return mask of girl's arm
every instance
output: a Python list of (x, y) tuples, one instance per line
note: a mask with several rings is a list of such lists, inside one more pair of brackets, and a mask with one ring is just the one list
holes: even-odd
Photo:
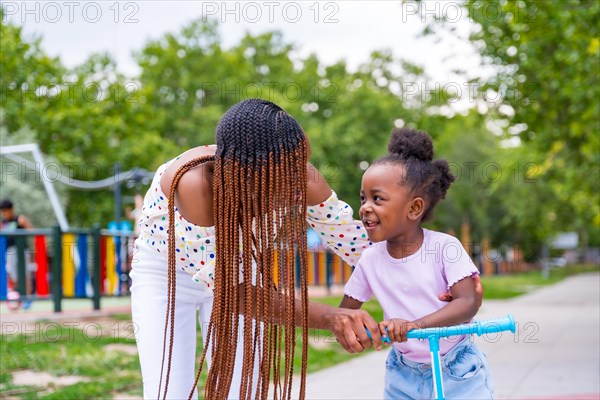
[[(475, 286), (475, 290), (477, 298), (477, 306), (478, 310), (481, 307), (483, 298), (483, 288), (479, 274), (472, 275), (472, 278)], [(453, 300), (453, 296), (452, 292), (448, 292), (438, 296), (438, 300), (449, 302)]]
[(476, 315), (480, 304), (476, 290), (474, 280), (470, 278), (466, 278), (457, 282), (451, 287), (452, 301), (437, 311), (414, 321), (408, 321), (396, 318), (383, 321), (378, 325), (383, 336), (387, 327), (387, 335), (392, 342), (397, 341), (402, 342), (407, 340), (406, 333), (413, 328), (424, 328), (450, 326), (467, 322)]
[(433, 313), (414, 321), (422, 327), (430, 327), (449, 326), (464, 323), (472, 319), (476, 314), (478, 310), (478, 302), (473, 279), (465, 278), (454, 284), (450, 289), (453, 297), (453, 300), (442, 308)]

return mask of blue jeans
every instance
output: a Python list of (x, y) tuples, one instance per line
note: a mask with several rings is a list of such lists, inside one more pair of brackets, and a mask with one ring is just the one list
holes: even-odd
[[(476, 400), (493, 399), (493, 386), (489, 375), (486, 357), (468, 337), (442, 357), (442, 376), (445, 396), (447, 399)], [(389, 353), (386, 364), (384, 399), (434, 399), (434, 393), (431, 363), (420, 363), (409, 360), (394, 348)]]

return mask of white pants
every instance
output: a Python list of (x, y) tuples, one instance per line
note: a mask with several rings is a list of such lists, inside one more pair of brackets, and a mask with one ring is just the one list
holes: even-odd
[[(131, 291), (132, 315), (143, 380), (144, 399), (157, 399), (163, 349), (163, 342), (167, 296), (167, 265), (164, 259), (146, 255), (144, 250), (140, 248), (135, 257), (131, 274), (132, 284)], [(196, 350), (196, 333), (197, 329), (196, 314), (198, 309), (198, 321), (202, 329), (203, 340), (206, 344), (206, 329), (210, 320), (213, 301), (213, 296), (204, 291), (198, 283), (193, 282), (190, 275), (180, 270), (177, 273), (176, 287), (174, 343), (167, 397), (169, 399), (187, 399), (195, 378), (195, 372)], [(243, 354), (242, 346), (243, 330), (243, 317), (240, 317), (238, 339), (239, 343), (229, 398), (237, 399), (239, 395)], [(167, 346), (160, 398), (162, 399), (165, 384), (168, 354), (169, 333), (167, 330)], [(210, 348), (206, 356), (210, 366)], [(255, 364), (255, 371), (258, 371), (258, 358)], [(192, 398), (197, 399), (197, 389)]]

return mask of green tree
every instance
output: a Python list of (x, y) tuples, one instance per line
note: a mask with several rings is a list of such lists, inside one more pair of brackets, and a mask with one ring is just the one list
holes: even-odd
[[(30, 48), (33, 53), (31, 70), (24, 77), (29, 80), (45, 68), (52, 72), (34, 82), (38, 87), (33, 98), (23, 103), (13, 92), (5, 92), (7, 101), (2, 103), (9, 133), (30, 125), (43, 151), (64, 165), (70, 179), (97, 180), (113, 176), (116, 161), (122, 171), (138, 166), (152, 171), (161, 163), (188, 148), (213, 141), (215, 126), (226, 109), (243, 98), (260, 97), (276, 102), (298, 119), (312, 142), (312, 159), (342, 198), (348, 201), (357, 209), (361, 176), (364, 168), (375, 159), (385, 154), (390, 131), (395, 126), (407, 125), (430, 131), (434, 137), (441, 136), (452, 119), (440, 115), (439, 110), (447, 107), (453, 96), (440, 89), (429, 96), (405, 88), (407, 82), (417, 83), (426, 79), (421, 68), (393, 57), (389, 50), (376, 51), (354, 72), (350, 72), (344, 61), (324, 66), (314, 54), (303, 57), (294, 56), (295, 45), (285, 41), (280, 32), (268, 32), (256, 35), (246, 34), (239, 42), (227, 49), (222, 47), (215, 21), (195, 21), (177, 31), (147, 43), (136, 56), (141, 69), (140, 77), (128, 78), (117, 72), (114, 60), (106, 54), (94, 54), (78, 67), (66, 70), (57, 59), (50, 59), (39, 49), (39, 42), (22, 37), (20, 28), (3, 22), (2, 29), (11, 35), (1, 37), (14, 48)], [(67, 201), (68, 216), (73, 225), (86, 225), (111, 220), (114, 206), (110, 190), (95, 193), (93, 203), (88, 192), (69, 190)], [(3, 53), (2, 63), (11, 66), (13, 76), (19, 73), (18, 52)], [(17, 79), (6, 76), (7, 88)], [(458, 121), (456, 131), (460, 131), (463, 122)]]
[[(3, 132), (3, 143), (15, 143), (20, 137), (16, 134), (24, 129), (31, 129), (31, 140), (39, 144), (42, 151), (62, 166), (58, 172), (67, 179), (94, 180), (108, 178), (114, 174), (114, 164), (119, 161), (122, 172), (137, 166), (156, 166), (157, 160), (163, 158), (163, 152), (171, 152), (172, 141), (163, 142), (157, 133), (146, 128), (146, 121), (151, 119), (150, 109), (143, 105), (139, 82), (127, 79), (116, 71), (114, 62), (108, 55), (94, 54), (80, 66), (70, 70), (65, 69), (58, 59), (48, 57), (40, 47), (41, 37), (23, 37), (22, 28), (2, 20), (1, 27), (0, 89)], [(96, 222), (105, 223), (110, 217), (114, 208), (112, 194), (106, 190), (95, 193), (93, 202), (89, 200), (89, 193), (68, 188), (65, 204), (67, 215), (73, 225), (90, 225)]]
[(487, 61), (498, 66), (498, 74), (482, 86), (503, 94), (503, 103), (514, 109), (514, 115), (508, 115), (508, 132), (519, 136), (526, 146), (531, 146), (533, 156), (541, 155), (533, 173), (550, 188), (551, 196), (537, 199), (541, 201), (553, 201), (555, 205), (543, 218), (552, 223), (547, 232), (552, 234), (558, 230), (578, 230), (585, 242), (588, 236), (596, 246), (600, 243), (598, 232), (600, 227), (600, 183), (598, 176), (600, 165), (600, 73), (600, 46), (599, 27), (600, 3), (593, 0), (573, 0), (561, 2), (541, 1), (494, 1), (501, 13), (501, 18), (488, 18), (474, 0), (467, 2), (470, 17), (482, 28), (472, 35), (471, 41), (484, 41), (480, 51)]
[[(513, 163), (534, 162), (523, 173), (535, 178), (537, 184), (521, 187), (528, 190), (520, 196), (520, 206), (508, 210), (513, 220), (520, 220), (519, 229), (532, 229), (528, 216), (533, 216), (543, 232), (535, 228), (531, 234), (544, 240), (561, 231), (577, 230), (582, 238), (582, 243), (600, 244), (600, 182), (597, 177), (600, 170), (600, 81), (600, 48), (599, 25), (600, 3), (594, 0), (540, 1), (494, 0), (486, 2), (467, 0), (463, 7), (475, 27), (469, 39), (481, 55), (484, 64), (492, 67), (495, 72), (492, 77), (479, 79), (481, 97), (487, 101), (497, 118), (504, 120), (505, 136), (520, 139), (522, 147), (513, 150)], [(437, 20), (428, 26), (427, 32), (439, 35), (447, 33), (452, 21), (441, 23)]]
[(5, 22), (4, 9), (0, 6), (0, 17), (2, 21), (0, 25), (0, 106), (2, 110), (2, 122), (9, 136), (11, 132), (15, 132), (27, 125), (37, 132), (40, 126), (38, 118), (40, 114), (47, 105), (47, 99), (42, 95), (47, 88), (58, 86), (65, 71), (58, 59), (49, 57), (40, 48), (41, 38), (36, 36), (24, 39), (22, 27)]
[[(397, 62), (388, 51), (377, 52), (355, 73), (350, 73), (343, 62), (328, 66), (322, 65), (314, 53), (305, 57), (292, 57), (295, 45), (285, 42), (280, 32), (271, 32), (255, 35), (246, 34), (239, 43), (228, 49), (222, 49), (216, 23), (196, 21), (180, 30), (148, 44), (137, 56), (142, 70), (140, 78), (147, 107), (152, 109), (151, 127), (163, 137), (174, 137), (177, 144), (184, 147), (213, 142), (215, 125), (226, 109), (243, 98), (260, 97), (276, 102), (298, 119), (311, 140), (313, 161), (343, 198), (349, 201), (356, 207), (358, 203), (358, 192), (362, 171), (358, 165), (363, 161), (369, 162), (384, 153), (391, 128), (397, 119), (411, 120), (412, 112), (406, 110), (398, 93), (393, 93), (390, 87), (394, 81), (399, 88), (402, 77), (390, 72)], [(343, 148), (343, 160), (338, 156)]]

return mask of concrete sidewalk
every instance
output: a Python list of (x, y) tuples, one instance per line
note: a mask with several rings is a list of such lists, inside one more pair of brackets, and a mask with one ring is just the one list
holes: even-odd
[[(557, 284), (514, 299), (499, 301), (485, 301), (477, 317), (481, 320), (503, 317), (510, 313), (514, 315), (518, 329), (516, 333), (505, 332), (474, 339), (487, 355), (495, 388), (495, 397), (499, 399), (600, 399), (600, 273), (588, 273), (569, 278)], [(364, 399), (382, 399), (386, 350), (360, 357), (348, 362), (307, 376), (307, 399)]]

